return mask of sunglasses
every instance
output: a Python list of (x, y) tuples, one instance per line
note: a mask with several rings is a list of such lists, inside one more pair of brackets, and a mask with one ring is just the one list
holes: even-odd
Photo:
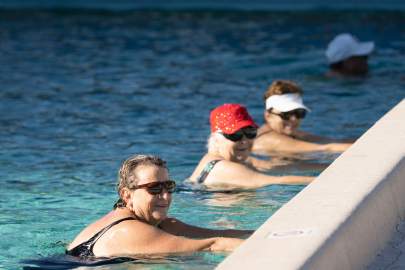
[(293, 116), (294, 116), (298, 119), (302, 119), (305, 118), (307, 111), (304, 109), (297, 109), (295, 110), (294, 110), (286, 112), (274, 113), (274, 112), (270, 110), (269, 113), (280, 116), (283, 120), (288, 120)]
[(251, 127), (246, 127), (248, 128), (244, 128), (240, 129), (234, 133), (230, 134), (221, 133), (225, 138), (234, 142), (241, 141), (244, 135), (247, 139), (253, 139), (256, 137), (257, 133), (257, 128)]
[(162, 193), (164, 188), (168, 193), (172, 193), (175, 191), (176, 185), (175, 181), (169, 180), (168, 181), (160, 182), (152, 182), (140, 185), (135, 186), (132, 188), (130, 188), (134, 190), (137, 189), (146, 189), (147, 192), (152, 195), (157, 195)]

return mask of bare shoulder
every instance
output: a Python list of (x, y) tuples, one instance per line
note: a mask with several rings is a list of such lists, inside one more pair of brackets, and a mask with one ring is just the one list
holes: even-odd
[(277, 151), (278, 147), (282, 144), (289, 140), (289, 137), (283, 134), (280, 134), (276, 132), (272, 131), (271, 131), (261, 135), (256, 138), (255, 138), (253, 146), (253, 152), (259, 153), (264, 151), (264, 153), (275, 151)]
[(99, 219), (90, 224), (81, 231), (70, 244), (67, 249), (71, 249), (77, 246), (86, 241), (87, 241), (96, 234), (112, 223), (120, 219), (128, 217), (128, 214), (120, 210), (113, 210), (105, 215)]
[(208, 153), (204, 155), (195, 169), (193, 173), (190, 177), (189, 179), (193, 182), (196, 182), (197, 179), (200, 175), (203, 170), (209, 162), (216, 159), (216, 157)]
[[(235, 169), (247, 167), (245, 166), (247, 165), (236, 162), (228, 160), (221, 160), (220, 162), (216, 163), (215, 168), (215, 172), (227, 171), (230, 169)], [(214, 174), (215, 176), (215, 173), (213, 173)], [(212, 171), (214, 172), (214, 170)]]
[(111, 212), (97, 220), (90, 224), (81, 231), (69, 245), (67, 249), (71, 249), (90, 239), (92, 237), (98, 232), (108, 225), (109, 219), (110, 214), (111, 216)]
[(116, 245), (116, 243), (120, 243), (120, 246), (124, 247), (127, 245), (139, 244), (141, 245), (145, 243), (149, 239), (157, 234), (160, 229), (156, 227), (141, 221), (134, 219), (132, 220), (126, 220), (117, 224), (109, 229), (97, 242), (95, 246), (95, 252), (99, 247), (99, 250), (103, 250), (102, 246), (107, 247), (112, 247)]
[(274, 131), (270, 131), (265, 133), (260, 136), (257, 137), (254, 142), (256, 143), (257, 141), (261, 142), (259, 141), (271, 142), (275, 140), (282, 140), (286, 138), (289, 138), (289, 136), (282, 134), (279, 133)]
[(216, 164), (215, 167), (207, 177), (204, 183), (211, 186), (233, 185), (238, 184), (239, 180), (237, 179), (244, 179), (250, 176), (255, 171), (244, 164), (242, 164), (235, 162), (226, 160), (222, 160)]
[[(283, 150), (285, 145), (301, 142), (305, 142), (298, 138), (294, 138), (288, 135), (283, 134), (276, 132), (270, 132), (272, 133), (265, 134), (262, 139), (262, 143), (266, 143), (266, 145), (271, 145), (276, 151)], [(255, 139), (255, 143), (256, 145), (256, 141)]]
[(110, 229), (105, 233), (106, 238), (122, 238), (121, 240), (128, 238), (136, 239), (140, 236), (142, 237), (146, 235), (151, 233), (155, 233), (158, 228), (139, 220), (133, 219), (130, 220), (126, 220), (117, 224)]
[(144, 247), (148, 245), (148, 242), (155, 239), (159, 235), (161, 230), (159, 228), (138, 220), (126, 220), (114, 226), (109, 229), (96, 243), (93, 250), (96, 256), (108, 256), (120, 254), (126, 254), (128, 250), (131, 250), (131, 253), (136, 252), (143, 253)]

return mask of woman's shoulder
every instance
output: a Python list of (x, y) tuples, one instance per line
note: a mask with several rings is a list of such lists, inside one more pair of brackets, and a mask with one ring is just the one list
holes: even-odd
[(105, 233), (105, 237), (100, 238), (99, 242), (102, 244), (106, 241), (115, 241), (119, 242), (126, 241), (127, 238), (131, 238), (135, 240), (140, 237), (142, 238), (146, 236), (147, 238), (148, 233), (154, 232), (157, 228), (157, 227), (135, 218), (131, 216), (132, 217), (121, 217), (117, 219), (111, 221), (108, 226), (114, 224)]
[(219, 161), (223, 160), (222, 158), (208, 153), (203, 156), (203, 157), (199, 162), (199, 163), (193, 173), (188, 179), (191, 182), (196, 182), (198, 178), (201, 174), (203, 170), (207, 168), (213, 162), (217, 163)]
[(236, 178), (243, 174), (247, 171), (251, 171), (252, 169), (244, 163), (241, 163), (229, 160), (222, 160), (215, 165), (215, 169), (206, 177), (205, 184), (210, 186), (213, 185), (219, 185), (226, 184), (224, 185), (232, 184)]
[(285, 134), (280, 133), (274, 130), (267, 126), (262, 127), (258, 130), (258, 134), (254, 141), (254, 144), (265, 143), (277, 143), (284, 140), (288, 140), (292, 138), (291, 137)]
[(254, 143), (252, 149), (253, 153), (264, 154), (270, 154), (274, 152), (283, 152), (285, 151), (290, 152), (292, 147), (296, 147), (296, 144), (301, 141), (301, 140), (288, 135), (279, 133), (274, 131), (263, 134), (263, 135), (254, 140)]
[(85, 227), (75, 238), (70, 244), (67, 249), (70, 249), (88, 240), (112, 222), (113, 222), (113, 218), (112, 215), (113, 211), (112, 211)]
[(144, 252), (147, 247), (149, 242), (159, 236), (161, 230), (157, 227), (142, 221), (135, 219), (120, 222), (109, 229), (99, 239), (95, 244), (94, 249), (94, 253), (98, 256), (115, 256), (119, 254), (125, 254), (128, 250), (132, 250), (130, 253)]
[(253, 151), (255, 151), (263, 148), (267, 149), (277, 145), (287, 139), (288, 139), (288, 135), (281, 134), (273, 130), (268, 130), (265, 132), (263, 132), (257, 136), (254, 140), (253, 147)]

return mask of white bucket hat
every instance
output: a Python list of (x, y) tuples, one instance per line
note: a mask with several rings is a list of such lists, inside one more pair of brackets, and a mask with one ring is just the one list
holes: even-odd
[(366, 42), (359, 42), (356, 37), (348, 33), (344, 33), (336, 36), (328, 45), (326, 52), (326, 56), (329, 64), (333, 64), (354, 56), (365, 56), (370, 54), (374, 49), (374, 42), (370, 41)]
[(285, 112), (291, 111), (297, 109), (305, 109), (306, 111), (310, 111), (309, 108), (304, 105), (301, 95), (294, 93), (288, 93), (290, 94), (274, 95), (271, 96), (266, 99), (266, 110), (273, 108), (277, 109), (278, 111)]

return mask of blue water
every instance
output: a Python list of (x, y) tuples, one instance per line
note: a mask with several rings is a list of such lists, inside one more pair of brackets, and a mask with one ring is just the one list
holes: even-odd
[(168, 1), (162, 0), (139, 0), (135, 1), (131, 0), (88, 0), (84, 1), (80, 0), (0, 0), (0, 7), (15, 8), (75, 8), (98, 9), (113, 10), (117, 11), (139, 9), (157, 9), (172, 10), (203, 9), (216, 10), (220, 9), (231, 10), (261, 11), (276, 10), (301, 10), (322, 9), (345, 10), (349, 9), (368, 10), (376, 9), (383, 10), (405, 10), (405, 3), (401, 0), (367, 0), (347, 1), (313, 0), (219, 0), (195, 0), (191, 1), (183, 0), (172, 0)]
[[(267, 85), (274, 79), (291, 79), (301, 83), (305, 92), (305, 101), (312, 110), (302, 127), (312, 132), (338, 138), (359, 137), (378, 119), (405, 96), (405, 13), (392, 11), (353, 11), (257, 12), (215, 11), (118, 11), (42, 10), (0, 10), (0, 236), (0, 268), (16, 269), (29, 265), (59, 269), (76, 266), (63, 255), (64, 247), (84, 226), (110, 210), (116, 198), (114, 189), (117, 169), (124, 158), (135, 153), (155, 153), (168, 160), (171, 176), (180, 184), (189, 176), (205, 150), (205, 142), (209, 133), (208, 114), (213, 107), (225, 102), (235, 102), (245, 104), (258, 123), (262, 123), (262, 95)], [(183, 188), (175, 194), (171, 214), (188, 223), (209, 227), (255, 229), (281, 206), (301, 190), (303, 186), (272, 186), (255, 191), (236, 193), (211, 193)], [(331, 79), (324, 76), (326, 69), (324, 47), (335, 34), (349, 30), (363, 40), (374, 40), (378, 49), (370, 59), (371, 75), (364, 79)], [(198, 253), (179, 256), (98, 266), (104, 269), (213, 269), (227, 254)]]

